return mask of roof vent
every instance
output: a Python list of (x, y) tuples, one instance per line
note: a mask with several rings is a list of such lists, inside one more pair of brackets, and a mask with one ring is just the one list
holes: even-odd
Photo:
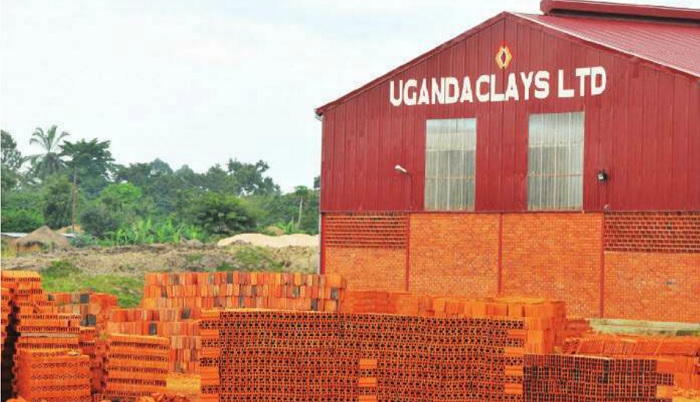
[(666, 7), (662, 6), (624, 4), (581, 0), (542, 0), (540, 6), (541, 11), (547, 15), (578, 15), (621, 18), (663, 20), (672, 20), (682, 22), (693, 22), (700, 23), (700, 9)]

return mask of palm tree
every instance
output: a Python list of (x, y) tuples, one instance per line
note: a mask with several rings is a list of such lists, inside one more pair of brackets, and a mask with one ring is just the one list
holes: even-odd
[(42, 153), (30, 156), (33, 171), (35, 175), (42, 179), (58, 172), (64, 164), (60, 157), (59, 148), (60, 142), (70, 134), (64, 131), (57, 135), (57, 126), (53, 124), (46, 132), (41, 128), (37, 128), (33, 134), (29, 144), (37, 144), (44, 149)]

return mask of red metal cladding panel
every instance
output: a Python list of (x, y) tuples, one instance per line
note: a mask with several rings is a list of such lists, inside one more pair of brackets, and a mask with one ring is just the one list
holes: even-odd
[[(583, 209), (588, 211), (613, 210), (700, 210), (700, 112), (700, 80), (684, 71), (697, 64), (680, 61), (672, 63), (679, 55), (679, 43), (692, 42), (688, 52), (700, 55), (700, 27), (669, 24), (604, 20), (600, 23), (605, 34), (593, 41), (571, 33), (581, 17), (528, 16), (501, 14), (451, 41), (334, 102), (317, 109), (323, 116), (323, 162), (322, 211), (403, 211), (423, 209), (425, 162), (425, 127), (427, 119), (477, 118), (475, 211), (527, 211), (528, 125), (530, 115), (544, 113), (585, 112)], [(415, 79), (419, 83), (443, 77), (471, 78), (474, 101), (393, 106), (389, 86)], [(672, 40), (662, 62), (646, 57), (634, 57), (599, 44), (614, 41), (612, 27), (617, 23), (624, 28), (633, 24), (646, 43), (654, 42), (642, 35), (640, 26), (644, 24), (647, 36), (666, 35), (657, 26), (676, 32), (681, 37)], [(480, 102), (476, 99), (479, 88), (475, 81), (484, 74), (496, 81), (491, 89), (488, 83), (480, 88), (487, 92), (504, 94), (511, 74), (516, 79), (519, 91), (518, 100)], [(605, 91), (595, 96), (590, 93), (590, 81), (581, 83), (575, 74), (576, 68), (599, 67), (606, 71)], [(541, 99), (526, 89), (521, 76), (542, 71), (549, 73), (549, 95)], [(497, 65), (496, 55), (502, 46), (507, 46), (513, 57), (503, 70)], [(602, 169), (609, 174), (609, 182), (599, 182), (595, 176)], [(575, 96), (563, 97), (559, 89), (572, 89)], [(397, 163), (407, 169), (408, 175), (395, 172)], [(633, 41), (622, 33), (618, 45)], [(554, 22), (567, 28), (554, 27)], [(538, 19), (546, 17), (546, 25)]]

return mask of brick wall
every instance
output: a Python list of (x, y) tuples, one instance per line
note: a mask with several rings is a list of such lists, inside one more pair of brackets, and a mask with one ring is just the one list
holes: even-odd
[(564, 300), (567, 304), (568, 313), (573, 316), (595, 317), (599, 315), (600, 254), (602, 214), (562, 213), (532, 213), (528, 214), (504, 214), (502, 234), (502, 266), (503, 294), (508, 295), (520, 295), (544, 297)]
[[(501, 294), (552, 298), (566, 301), (570, 316), (600, 317), (602, 295), (604, 317), (695, 322), (700, 320), (700, 245), (698, 212), (593, 213), (503, 213), (501, 232)], [(336, 218), (333, 242), (326, 246), (324, 259), (326, 272), (341, 275), (348, 279), (348, 289), (405, 290), (406, 250), (410, 248), (410, 292), (477, 297), (497, 294), (499, 278), (499, 214), (416, 213), (405, 219), (403, 213), (370, 218), (365, 212), (358, 221), (347, 217)], [(603, 279), (601, 275), (601, 247), (605, 246)], [(403, 246), (402, 236), (409, 232), (410, 237)]]
[(406, 253), (405, 249), (354, 248), (328, 247), (325, 252), (325, 274), (338, 274), (348, 279), (348, 289), (370, 289), (405, 290), (405, 281)]
[(646, 211), (644, 212), (609, 212), (605, 214), (605, 224), (604, 231), (606, 251), (628, 252), (667, 253), (700, 253), (700, 211), (657, 212)]
[(446, 294), (473, 297), (480, 297), (497, 294), (498, 280), (498, 233), (499, 217), (495, 214), (413, 214), (410, 219), (410, 291), (415, 293)]
[(665, 321), (700, 322), (700, 254), (656, 253), (637, 253), (605, 252), (605, 317)]

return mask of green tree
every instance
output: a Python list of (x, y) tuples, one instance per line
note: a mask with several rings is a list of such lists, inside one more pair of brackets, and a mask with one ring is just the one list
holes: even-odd
[(113, 183), (106, 187), (100, 194), (98, 200), (107, 208), (119, 212), (130, 211), (134, 211), (137, 209), (142, 197), (142, 193), (141, 189), (130, 183)]
[(42, 153), (33, 155), (29, 157), (32, 165), (32, 173), (42, 180), (56, 173), (64, 166), (64, 162), (61, 160), (59, 152), (60, 142), (66, 137), (70, 135), (66, 132), (57, 133), (57, 126), (53, 124), (46, 132), (41, 128), (37, 128), (33, 134), (29, 144), (37, 144), (43, 149)]
[(236, 186), (236, 195), (268, 195), (277, 194), (280, 192), (279, 188), (270, 177), (265, 177), (264, 173), (268, 171), (269, 165), (265, 162), (260, 160), (254, 164), (243, 163), (237, 160), (233, 160), (229, 159), (227, 166), (227, 172), (235, 180)]
[(243, 205), (239, 199), (233, 196), (209, 192), (192, 199), (188, 213), (190, 222), (194, 225), (201, 228), (205, 232), (210, 235), (219, 236), (229, 236), (234, 234), (252, 230), (255, 226), (255, 221), (253, 216), (249, 210)]
[(43, 190), (44, 205), (43, 214), (45, 218), (46, 224), (52, 228), (56, 229), (67, 226), (71, 223), (71, 213), (72, 185), (67, 177), (57, 175), (47, 180)]
[(17, 144), (11, 134), (3, 130), (0, 129), (2, 158), (2, 164), (3, 168), (8, 168), (14, 171), (18, 171), (26, 160), (17, 148)]
[(3, 192), (14, 189), (18, 184), (20, 177), (19, 171), (25, 160), (21, 153), (17, 148), (17, 145), (10, 133), (0, 129), (2, 158), (1, 161), (1, 187)]
[(302, 219), (304, 205), (308, 200), (312, 191), (308, 187), (304, 186), (296, 186), (293, 194), (299, 201), (299, 210), (297, 222), (297, 227), (300, 228)]
[(137, 163), (118, 167), (116, 171), (115, 178), (116, 182), (127, 182), (132, 184), (141, 189), (145, 200), (151, 200), (148, 205), (152, 205), (156, 208), (153, 212), (163, 217), (175, 212), (178, 200), (181, 196), (180, 193), (192, 187), (192, 184), (179, 175), (173, 172), (169, 165), (159, 159), (157, 159), (149, 163)]
[(82, 188), (90, 198), (96, 197), (103, 188), (107, 185), (114, 167), (113, 163), (114, 161), (110, 149), (110, 141), (98, 141), (96, 138), (89, 141), (83, 139), (76, 142), (72, 142), (66, 141), (60, 146), (61, 150), (60, 156), (67, 158), (66, 164), (69, 169), (71, 180)]
[(43, 198), (41, 193), (35, 190), (29, 191), (19, 190), (21, 191), (2, 191), (2, 210), (1, 214), (2, 220), (2, 230), (6, 232), (30, 232), (39, 227), (44, 225), (43, 210)]
[(86, 208), (80, 215), (80, 221), (83, 228), (87, 233), (99, 238), (103, 238), (107, 235), (114, 232), (120, 227), (130, 225), (136, 221), (138, 215), (149, 216), (151, 211), (147, 211), (149, 203), (142, 199), (142, 190), (130, 183), (113, 183), (108, 186), (100, 193), (99, 197)]
[(98, 202), (93, 202), (80, 214), (80, 220), (83, 230), (91, 235), (99, 238), (103, 238), (107, 235), (116, 231), (122, 223), (120, 218), (120, 214), (109, 209), (105, 205)]

